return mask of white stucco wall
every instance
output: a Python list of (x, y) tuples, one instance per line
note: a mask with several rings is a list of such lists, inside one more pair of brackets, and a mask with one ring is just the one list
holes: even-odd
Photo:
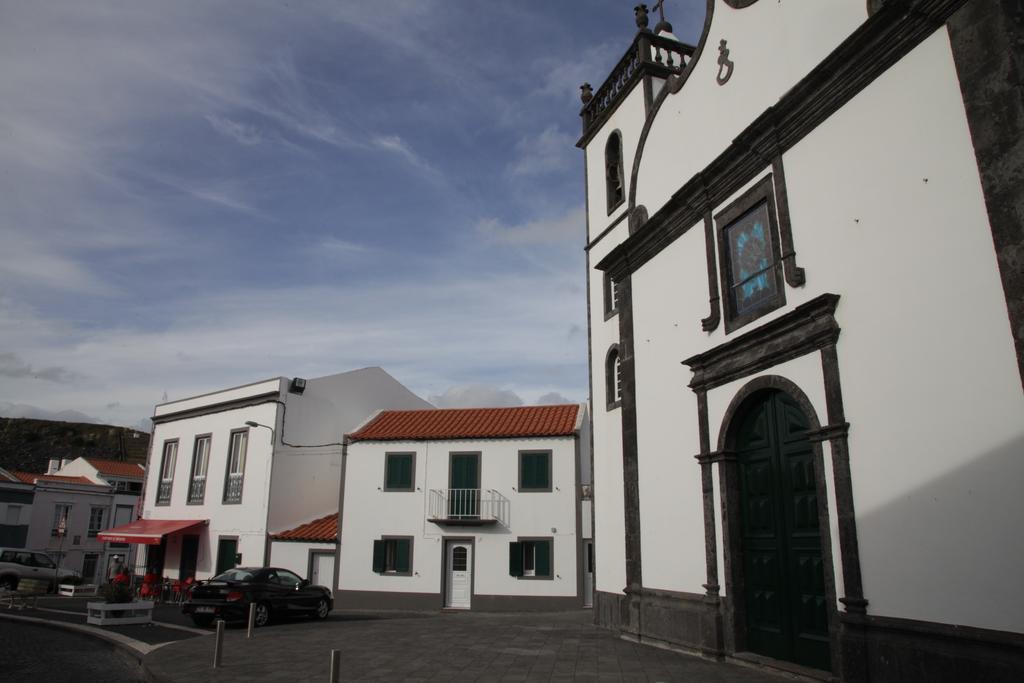
[(282, 378), (273, 378), (253, 383), (185, 398), (157, 405), (154, 410), (154, 416), (158, 417), (185, 411), (197, 409), (228, 402), (273, 393), (280, 393), (284, 386), (286, 380)]
[[(644, 150), (637, 181), (637, 204), (646, 206), (652, 216), (684, 182), (701, 170), (724, 150), (742, 130), (804, 76), (867, 18), (865, 2), (822, 2), (818, 0), (787, 0), (783, 2), (759, 2), (741, 10), (735, 10), (718, 0), (703, 52), (681, 91), (665, 100), (653, 124)], [(717, 85), (719, 46), (722, 39), (727, 41), (729, 57), (735, 64), (732, 76), (724, 87)]]
[[(472, 440), (429, 442), (363, 442), (350, 445), (347, 456), (339, 586), (343, 590), (401, 592), (437, 594), (442, 591), (442, 555), (444, 538), (472, 538), (475, 544), (474, 595), (576, 596), (577, 592), (577, 560), (579, 544), (576, 527), (576, 445), (572, 437), (533, 439)], [(450, 453), (455, 452), (480, 452), (480, 488), (496, 490), (509, 500), (508, 526), (452, 526), (427, 522), (431, 489), (448, 489)], [(508, 575), (509, 543), (520, 537), (553, 537), (553, 573), (553, 580), (524, 580)], [(413, 536), (413, 576), (378, 575), (372, 571), (372, 542), (384, 536)], [(552, 450), (552, 492), (518, 492), (519, 450)], [(415, 452), (415, 492), (383, 492), (385, 452)]]
[(309, 520), (337, 510), (340, 481), (341, 442), (345, 433), (353, 430), (375, 412), (384, 409), (426, 409), (433, 406), (418, 397), (380, 368), (372, 367), (325, 377), (307, 380), (305, 391), (301, 395), (287, 392), (282, 396), (285, 406), (271, 489), (271, 513), (269, 529), (272, 533), (285, 530)]
[(816, 289), (843, 294), (837, 316), (843, 328), (838, 349), (847, 419), (851, 422), (850, 454), (865, 594), (872, 613), (1024, 632), (1024, 595), (976, 588), (1012, 585), (1024, 571), (1024, 546), (1013, 542), (1024, 514), (1024, 501), (1012, 490), (1024, 477), (1024, 401), (995, 254), (947, 34), (938, 31), (786, 156), (796, 246)]
[[(595, 590), (620, 594), (625, 586), (624, 498), (621, 429), (621, 408), (607, 410), (605, 363), (608, 351), (612, 345), (619, 342), (619, 319), (617, 314), (605, 319), (603, 272), (593, 268), (590, 272), (589, 301), (590, 305), (593, 409), (592, 413), (594, 478), (594, 516)], [(610, 250), (628, 236), (628, 227), (624, 221), (592, 247), (588, 258), (592, 266), (604, 258)], [(595, 179), (591, 178), (591, 194), (598, 190), (604, 198), (604, 180), (602, 175)], [(591, 222), (595, 221), (592, 213)]]
[(702, 556), (695, 557), (693, 548), (702, 549), (704, 536), (700, 468), (693, 456), (700, 453), (696, 397), (689, 388), (690, 370), (679, 363), (696, 332), (700, 335), (700, 319), (708, 314), (703, 244), (703, 230), (700, 224), (632, 277), (637, 414), (642, 568), (644, 586), (700, 594), (707, 579)]
[[(328, 543), (317, 543), (275, 540), (271, 542), (271, 554), (270, 565), (291, 570), (304, 579), (310, 579), (310, 551), (319, 551), (335, 553), (336, 545)], [(329, 582), (324, 583), (329, 588)]]
[[(37, 486), (32, 504), (21, 511), (24, 517), (27, 513), (29, 526), (25, 548), (45, 551), (55, 558), (61, 554), (61, 567), (82, 571), (85, 553), (96, 553), (102, 558), (106, 544), (88, 536), (88, 526), (92, 507), (103, 507), (106, 511), (105, 525), (109, 525), (113, 512), (112, 505), (113, 497), (107, 486), (96, 486), (53, 483), (44, 483)], [(63, 539), (51, 536), (56, 504), (71, 504), (71, 510), (67, 520), (66, 533)]]
[[(147, 475), (143, 518), (147, 519), (208, 520), (210, 524), (200, 530), (197, 578), (204, 579), (212, 576), (216, 568), (218, 537), (238, 537), (238, 549), (244, 565), (259, 566), (264, 563), (267, 513), (271, 458), (270, 431), (263, 428), (246, 428), (245, 421), (252, 421), (268, 425), (277, 425), (278, 405), (272, 402), (156, 424), (154, 428), (152, 455)], [(248, 429), (249, 433), (242, 497), (240, 504), (224, 504), (223, 499), (231, 432), (239, 429)], [(205, 495), (202, 504), (188, 504), (187, 498), (196, 435), (210, 434), (211, 440)], [(156, 504), (164, 443), (178, 438), (179, 445), (169, 506)], [(172, 534), (169, 539), (165, 562), (165, 575), (177, 579), (180, 557), (180, 538)]]
[[(587, 177), (589, 181), (588, 194), (588, 242), (594, 239), (613, 222), (622, 217), (628, 206), (631, 170), (644, 120), (644, 99), (642, 83), (638, 82), (620, 103), (595, 137), (589, 141), (585, 148), (585, 160)], [(625, 201), (609, 214), (605, 177), (605, 151), (609, 138), (614, 131), (620, 132), (622, 144), (623, 184)]]
[[(837, 347), (849, 437), (850, 462), (865, 597), (871, 614), (1024, 632), (1024, 596), (1012, 588), (1024, 569), (1024, 546), (1016, 542), (1024, 501), (1013, 489), (1024, 477), (1024, 399), (984, 202), (946, 31), (939, 30), (783, 155), (797, 262), (807, 270), (805, 287), (785, 287), (786, 305), (731, 334), (700, 332), (700, 320), (708, 311), (703, 229), (700, 223), (632, 275), (633, 294), (644, 584), (653, 587), (697, 592), (704, 577), (704, 559), (696, 428), (696, 405), (681, 360), (735, 338), (826, 292), (840, 294), (836, 318), (842, 330)], [(864, 3), (763, 2), (737, 13), (719, 2), (704, 56), (680, 93), (669, 98), (652, 127), (640, 171), (636, 200), (652, 213), (865, 18)], [(598, 590), (611, 590), (623, 564), (619, 415), (594, 412)], [(594, 403), (603, 404), (605, 352), (618, 334), (603, 318), (602, 272), (591, 271)], [(801, 387), (826, 423), (820, 357), (816, 352), (758, 374), (781, 374)], [(735, 392), (755, 375), (713, 390), (708, 394), (712, 448), (716, 447), (722, 417)], [(736, 71), (726, 87), (714, 83), (718, 39), (727, 37)], [(839, 559), (830, 447), (824, 443), (834, 558)], [(592, 266), (617, 242), (604, 240), (591, 251)], [(590, 192), (603, 198), (603, 176), (591, 174)], [(720, 502), (715, 498), (722, 578)], [(767, 166), (748, 186), (771, 172)], [(841, 598), (842, 575), (835, 576)]]

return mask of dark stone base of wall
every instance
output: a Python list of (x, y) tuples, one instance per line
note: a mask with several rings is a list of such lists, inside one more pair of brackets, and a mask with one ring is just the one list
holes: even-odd
[(697, 594), (647, 589), (627, 594), (596, 593), (594, 602), (595, 624), (632, 636), (641, 641), (651, 640), (713, 658), (719, 658), (723, 655), (718, 600)]
[[(334, 593), (336, 609), (398, 610), (429, 611), (445, 609), (441, 593), (413, 593), (378, 591), (339, 590)], [(559, 596), (553, 597), (531, 596), (472, 595), (471, 611), (558, 611), (582, 608), (582, 600), (576, 596)]]
[[(843, 613), (837, 638), (840, 652), (839, 680), (851, 683), (893, 683), (905, 681), (927, 681), (931, 683), (958, 683), (964, 681), (983, 681), (995, 683), (1024, 681), (1024, 634), (885, 617), (852, 615)], [(651, 641), (714, 658), (735, 654), (730, 651), (733, 638), (726, 638), (723, 625), (727, 620), (728, 601), (692, 594), (644, 589), (630, 594), (594, 593), (594, 619), (596, 624), (641, 642)], [(792, 668), (780, 662), (780, 668)], [(759, 656), (760, 661), (771, 662)]]
[(983, 681), (987, 683), (1018, 682), (1024, 680), (1024, 634), (1006, 632), (896, 618), (842, 614), (839, 638), (844, 681), (869, 681), (873, 683), (885, 683), (901, 681), (928, 681), (932, 683), (955, 683), (965, 681)]

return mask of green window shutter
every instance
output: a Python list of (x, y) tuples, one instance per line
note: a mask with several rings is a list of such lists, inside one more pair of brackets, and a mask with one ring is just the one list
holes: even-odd
[(525, 490), (536, 489), (551, 489), (549, 474), (549, 453), (543, 452), (541, 453), (526, 453), (521, 456), (521, 470), (520, 477), (521, 483), (520, 487)]
[(509, 574), (515, 577), (519, 577), (523, 576), (523, 556), (522, 543), (518, 542), (509, 542)]
[(411, 489), (413, 485), (412, 477), (413, 457), (411, 454), (387, 454), (386, 466), (385, 487), (389, 489)]
[(550, 467), (549, 463), (550, 453), (538, 453), (535, 457), (535, 472), (537, 484), (537, 488), (546, 489), (551, 488), (551, 483), (549, 479), (549, 473)]
[(373, 543), (373, 549), (372, 570), (377, 573), (382, 573), (385, 571), (386, 551), (386, 542), (382, 540), (375, 540)]
[(522, 454), (521, 459), (520, 488), (524, 489), (529, 489), (534, 487), (534, 479), (533, 454)]
[(551, 566), (551, 551), (552, 541), (535, 541), (535, 572), (536, 576), (550, 577), (552, 575)]
[(399, 457), (399, 488), (412, 488), (412, 455), (404, 455)]
[(393, 541), (395, 545), (395, 571), (401, 573), (407, 573), (411, 571), (411, 564), (410, 549), (411, 543), (409, 539), (397, 539)]
[(391, 489), (395, 487), (394, 483), (396, 475), (396, 458), (392, 455), (386, 455), (385, 470), (385, 488)]

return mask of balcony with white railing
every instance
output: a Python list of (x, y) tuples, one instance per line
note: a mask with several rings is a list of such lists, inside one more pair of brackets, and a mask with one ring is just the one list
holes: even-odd
[(507, 526), (509, 517), (509, 500), (497, 491), (486, 489), (434, 489), (430, 491), (428, 521), (439, 524), (473, 526), (496, 524)]

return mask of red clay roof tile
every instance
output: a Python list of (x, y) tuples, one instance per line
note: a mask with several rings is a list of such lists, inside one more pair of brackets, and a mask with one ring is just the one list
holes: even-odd
[(143, 478), (145, 472), (144, 468), (139, 463), (90, 458), (85, 458), (87, 462), (95, 468), (102, 475), (131, 478)]
[(37, 481), (45, 481), (63, 483), (69, 483), (95, 485), (95, 483), (83, 476), (69, 476), (51, 475), (16, 471), (11, 473), (15, 476), (22, 482), (31, 484)]
[(297, 527), (271, 536), (273, 540), (317, 542), (337, 542), (338, 534), (338, 514), (335, 512)]
[(420, 440), (570, 436), (575, 433), (579, 404), (529, 406), (506, 408), (484, 408), (384, 411), (356, 432), (348, 435), (351, 441)]

